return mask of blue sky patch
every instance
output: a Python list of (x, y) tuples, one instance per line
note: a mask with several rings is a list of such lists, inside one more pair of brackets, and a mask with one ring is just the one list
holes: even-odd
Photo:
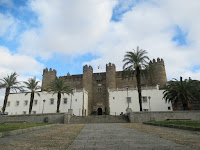
[(178, 46), (183, 46), (188, 44), (187, 39), (187, 37), (188, 33), (184, 31), (177, 25), (175, 28), (176, 32), (176, 34), (172, 39), (172, 41), (178, 42), (177, 43)]

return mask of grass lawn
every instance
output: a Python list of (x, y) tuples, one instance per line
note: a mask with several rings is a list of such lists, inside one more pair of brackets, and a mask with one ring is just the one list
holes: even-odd
[(200, 127), (200, 121), (150, 121), (150, 123), (152, 123), (165, 124), (176, 125), (181, 126), (196, 127)]
[(20, 129), (22, 129), (32, 127), (41, 126), (50, 124), (52, 123), (8, 123), (4, 124), (0, 124), (0, 132), (9, 131)]

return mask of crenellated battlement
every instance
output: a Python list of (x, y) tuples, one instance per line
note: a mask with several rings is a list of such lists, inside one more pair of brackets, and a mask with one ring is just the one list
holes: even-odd
[(87, 64), (83, 67), (83, 71), (86, 70), (91, 70), (93, 73), (93, 69), (91, 65), (88, 66)]
[(110, 63), (106, 64), (106, 70), (109, 69), (115, 69), (116, 68), (114, 63), (112, 63), (108, 62)]
[(149, 64), (164, 64), (164, 61), (161, 57), (161, 60), (158, 56), (157, 60), (153, 59), (152, 61), (150, 60)]
[(52, 71), (52, 68), (48, 69), (48, 68), (44, 69), (43, 70), (43, 74), (48, 73), (52, 73), (56, 74), (57, 72), (54, 68)]

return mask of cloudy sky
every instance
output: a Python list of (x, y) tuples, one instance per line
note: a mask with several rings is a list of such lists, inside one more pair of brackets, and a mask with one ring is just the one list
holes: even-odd
[[(185, 78), (191, 77), (200, 80), (200, 21), (199, 17), (200, 13), (200, 0), (164, 0), (160, 1), (156, 0), (27, 0), (0, 0), (0, 78), (15, 71), (19, 74), (19, 80), (26, 80), (27, 78), (36, 76), (38, 80), (42, 80), (42, 71), (45, 67), (56, 69), (58, 76), (62, 76), (70, 72), (70, 74), (82, 74), (82, 65), (87, 64), (93, 66), (95, 72), (105, 71), (105, 64), (109, 62), (115, 63), (118, 70), (122, 70), (122, 60), (126, 51), (130, 51), (138, 46), (142, 49), (147, 50), (148, 54), (151, 59), (159, 57), (164, 59), (165, 63), (168, 80), (182, 76)], [(0, 90), (0, 106), (3, 102), (4, 90)], [(100, 71), (98, 68), (99, 64), (101, 67)]]

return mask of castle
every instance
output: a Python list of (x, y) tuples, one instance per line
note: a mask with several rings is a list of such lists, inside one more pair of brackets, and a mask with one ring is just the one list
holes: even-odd
[[(110, 63), (106, 65), (106, 72), (97, 73), (93, 73), (93, 69), (91, 66), (85, 65), (83, 68), (83, 74), (75, 75), (70, 75), (68, 72), (67, 76), (61, 76), (58, 78), (63, 78), (67, 84), (75, 89), (85, 89), (88, 93), (88, 110), (87, 114), (89, 115), (94, 114), (110, 114), (109, 93), (108, 91), (112, 89), (117, 89), (129, 87), (130, 88), (135, 88), (137, 85), (136, 78), (133, 78), (133, 80), (126, 79), (122, 79), (122, 71), (116, 71), (116, 68), (114, 64)], [(165, 67), (163, 59), (158, 58), (157, 60), (153, 59), (154, 60), (149, 62), (149, 65), (152, 65), (154, 69), (154, 73), (153, 75), (143, 76), (141, 78), (141, 85), (144, 86), (150, 87), (158, 85), (161, 90), (165, 87), (167, 80), (165, 69)], [(52, 70), (50, 67), (49, 71), (47, 68), (43, 70), (42, 91), (46, 91), (49, 84), (50, 83), (56, 79), (57, 75), (57, 74), (56, 70)]]

